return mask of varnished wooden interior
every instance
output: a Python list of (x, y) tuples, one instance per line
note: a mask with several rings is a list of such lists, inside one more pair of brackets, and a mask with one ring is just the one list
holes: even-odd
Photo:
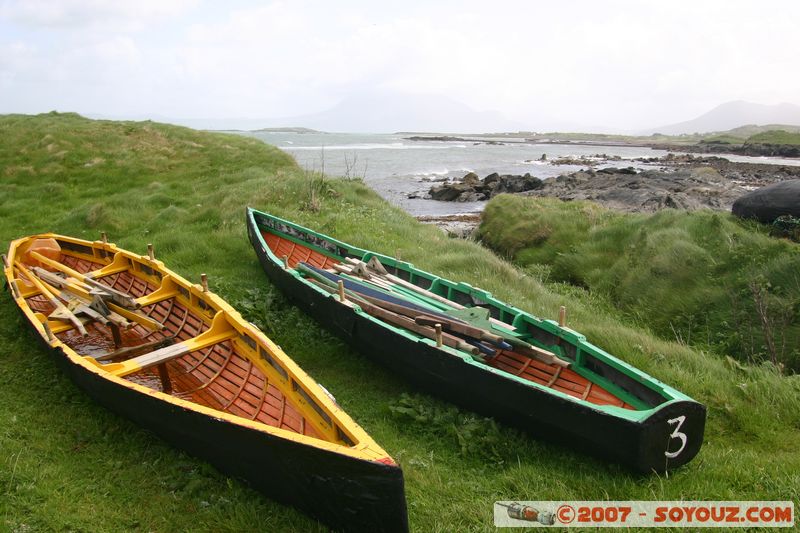
[[(609, 405), (630, 409), (634, 408), (607, 390), (573, 371), (554, 365), (549, 365), (540, 361), (512, 351), (501, 350), (496, 356), (487, 360), (488, 365), (507, 372), (523, 379), (543, 385), (573, 397), (582, 399), (598, 405)], [(329, 268), (341, 262), (337, 259), (326, 255), (268, 231), (261, 230), (261, 235), (273, 253), (280, 258), (287, 258), (290, 267), (295, 267), (300, 262), (305, 262), (319, 268)]]
[[(266, 379), (265, 375), (245, 355), (237, 352), (234, 342), (225, 341), (204, 349), (192, 352), (166, 363), (170, 381), (172, 395), (198, 404), (301, 434), (322, 438), (312, 425), (283, 393)], [(208, 325), (196, 314), (183, 305), (174, 297), (139, 309), (145, 314), (163, 323), (166, 328), (162, 331), (151, 331), (138, 324), (123, 333), (124, 346), (134, 346), (173, 336), (178, 341), (189, 339), (208, 329)], [(115, 350), (110, 328), (96, 322), (85, 325), (90, 337), (84, 339), (73, 329), (58, 334), (59, 338), (81, 355), (95, 356)], [(138, 298), (154, 291), (157, 287), (127, 271), (96, 279), (97, 281)], [(156, 390), (162, 390), (162, 383), (156, 368), (151, 368), (129, 375), (125, 379)], [(63, 253), (60, 262), (83, 274), (100, 269), (104, 265)], [(52, 304), (40, 294), (26, 299), (32, 310), (48, 315), (53, 309)]]

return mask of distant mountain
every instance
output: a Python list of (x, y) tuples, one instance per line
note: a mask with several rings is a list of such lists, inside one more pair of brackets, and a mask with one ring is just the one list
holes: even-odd
[(644, 134), (660, 133), (672, 135), (687, 133), (701, 133), (725, 131), (746, 125), (784, 124), (793, 125), (800, 125), (800, 106), (788, 103), (773, 105), (758, 104), (742, 101), (733, 101), (721, 105), (702, 115), (692, 120), (648, 130)]
[(460, 102), (443, 95), (405, 93), (389, 91), (371, 91), (366, 93), (349, 95), (337, 105), (327, 111), (282, 120), (286, 123), (297, 124), (325, 131), (348, 132), (390, 133), (400, 131), (461, 133), (475, 133), (513, 131), (524, 129), (523, 125), (505, 118), (501, 113), (494, 111), (477, 111)]
[[(384, 133), (402, 131), (448, 133), (488, 133), (524, 130), (524, 125), (508, 119), (497, 111), (477, 111), (458, 101), (443, 95), (410, 93), (382, 90), (370, 90), (352, 93), (331, 109), (313, 114), (275, 118), (180, 118), (151, 115), (124, 118), (130, 120), (151, 120), (185, 126), (197, 129), (220, 130), (281, 131), (310, 132), (316, 130), (323, 132)], [(123, 118), (89, 114), (90, 118), (119, 119)]]
[(268, 133), (297, 133), (301, 134), (320, 133), (325, 133), (320, 131), (308, 128), (302, 127), (273, 127), (269, 128), (263, 128), (251, 131), (257, 132)]

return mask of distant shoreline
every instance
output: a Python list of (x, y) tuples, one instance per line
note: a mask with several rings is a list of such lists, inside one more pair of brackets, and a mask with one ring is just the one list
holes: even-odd
[(647, 148), (672, 152), (741, 155), (760, 157), (800, 158), (800, 146), (792, 144), (778, 144), (774, 143), (734, 145), (723, 143), (703, 142), (682, 144), (659, 141), (655, 142), (642, 142), (619, 140), (586, 140), (552, 139), (546, 138), (540, 139), (520, 137), (516, 137), (511, 140), (504, 137), (487, 136), (465, 137), (442, 135), (417, 135), (403, 138), (404, 140), (433, 142), (469, 142), (475, 144), (494, 144), (498, 145), (509, 144), (587, 146), (600, 147), (628, 147)]

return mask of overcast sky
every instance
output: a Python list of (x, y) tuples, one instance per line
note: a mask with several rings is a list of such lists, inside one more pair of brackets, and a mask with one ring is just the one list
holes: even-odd
[(800, 103), (800, 1), (569, 1), (404, 1), (400, 2), (314, 1), (265, 2), (181, 0), (106, 1), (102, 0), (0, 0), (0, 113), (36, 113), (55, 110), (116, 117), (239, 118), (293, 117), (325, 111), (351, 94), (442, 94), (479, 111), (496, 111), (532, 130), (541, 129), (542, 124), (567, 128), (634, 130), (691, 119), (728, 100), (746, 100), (763, 104)]

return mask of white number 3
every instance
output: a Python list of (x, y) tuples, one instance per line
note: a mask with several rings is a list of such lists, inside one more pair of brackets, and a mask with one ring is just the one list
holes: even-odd
[[(668, 458), (676, 458), (684, 449), (687, 443), (687, 435), (679, 431), (686, 418), (685, 415), (683, 415), (666, 421), (669, 425), (676, 424), (674, 431), (670, 434), (670, 441), (676, 438), (681, 441), (681, 446), (677, 451), (673, 452), (665, 451), (665, 456)], [(669, 451), (669, 445), (667, 449)]]

